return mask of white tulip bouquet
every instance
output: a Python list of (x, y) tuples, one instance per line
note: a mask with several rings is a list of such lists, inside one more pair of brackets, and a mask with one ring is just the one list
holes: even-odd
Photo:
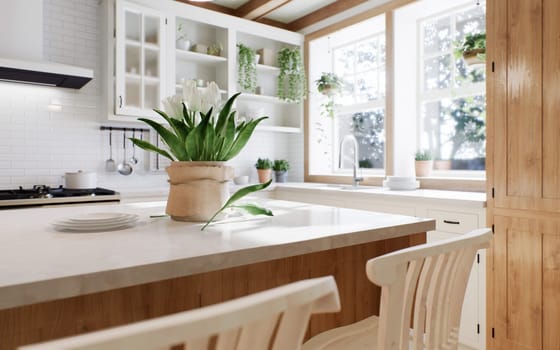
[[(221, 107), (221, 93), (217, 84), (212, 82), (205, 88), (198, 88), (195, 80), (188, 80), (183, 83), (182, 95), (176, 95), (169, 97), (163, 101), (164, 111), (154, 109), (169, 125), (169, 127), (150, 119), (144, 118), (138, 119), (147, 124), (155, 130), (167, 146), (168, 150), (156, 146), (146, 141), (135, 138), (129, 138), (135, 145), (145, 150), (155, 152), (173, 161), (227, 161), (236, 156), (245, 146), (259, 123), (268, 117), (264, 116), (257, 119), (240, 122), (236, 122), (236, 111), (232, 111), (233, 104), (240, 93), (233, 95)], [(272, 215), (271, 211), (251, 204), (243, 205), (234, 205), (233, 203), (248, 194), (266, 188), (271, 182), (248, 186), (234, 193), (226, 203), (208, 222), (212, 221), (216, 215), (226, 208), (241, 208), (252, 214)]]

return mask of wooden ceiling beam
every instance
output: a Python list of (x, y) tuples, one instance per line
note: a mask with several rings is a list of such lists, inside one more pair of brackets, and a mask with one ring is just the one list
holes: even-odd
[(227, 8), (229, 7), (222, 6), (209, 2), (200, 2), (185, 0), (176, 0), (176, 1), (203, 8), (214, 11), (224, 13), (230, 15), (235, 15), (235, 9)]
[(288, 24), (288, 29), (294, 31), (298, 31), (311, 25), (335, 15), (356, 6), (366, 2), (369, 0), (345, 0), (343, 1), (336, 1), (309, 14), (299, 18), (289, 23)]
[(257, 20), (256, 21), (260, 23), (265, 24), (279, 28), (289, 30), (289, 27), (287, 23), (285, 23), (266, 18), (265, 19), (264, 17)]
[(236, 16), (251, 20), (257, 20), (263, 18), (267, 14), (283, 6), (292, 0), (251, 0), (246, 3), (238, 8), (234, 13)]

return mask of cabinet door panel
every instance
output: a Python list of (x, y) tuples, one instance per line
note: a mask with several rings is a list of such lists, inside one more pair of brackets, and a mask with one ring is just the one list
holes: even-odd
[[(542, 89), (536, 87), (542, 86), (542, 27), (534, 24), (542, 22), (542, 0), (508, 0), (498, 2), (502, 5), (490, 7), (489, 11), (500, 11), (490, 16), (505, 17), (507, 41), (499, 41), (504, 33), (495, 33), (498, 40), (493, 41), (500, 45), (494, 50), (503, 51), (508, 55), (506, 61), (496, 62), (500, 69), (506, 69), (506, 91), (504, 96), (496, 95), (505, 98), (506, 109), (498, 111), (494, 134), (496, 142), (495, 151), (496, 204), (501, 207), (528, 207), (535, 199), (542, 198), (542, 139)], [(503, 26), (494, 30), (505, 30)], [(495, 55), (500, 59), (504, 55)], [(499, 101), (490, 101), (490, 103), (499, 103)]]
[(538, 227), (536, 220), (502, 217), (496, 216), (495, 221), (495, 232), (493, 248), (494, 268), (494, 316), (495, 338), (494, 342), (497, 349), (541, 349), (542, 333), (542, 235)]
[(545, 234), (543, 237), (543, 325), (543, 349), (560, 349), (560, 299), (559, 295), (560, 287), (560, 235)]
[(560, 13), (560, 1), (556, 0), (543, 0), (543, 7), (543, 94), (543, 166), (543, 194), (545, 198), (556, 199), (560, 199), (560, 153), (558, 150), (558, 135), (560, 135), (560, 118), (557, 117), (560, 110), (560, 89), (557, 84), (560, 80), (560, 37), (558, 34), (560, 31), (560, 22), (557, 20)]

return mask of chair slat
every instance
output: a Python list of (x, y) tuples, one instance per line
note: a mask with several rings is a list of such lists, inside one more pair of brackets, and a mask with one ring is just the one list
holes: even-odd
[(271, 350), (297, 349), (301, 346), (305, 333), (306, 325), (308, 324), (312, 309), (312, 305), (306, 305), (301, 307), (292, 309), (293, 310), (288, 311), (283, 315), (276, 333), (274, 345)]
[(235, 328), (219, 333), (216, 343), (216, 350), (235, 350), (238, 340), (240, 332), (240, 328)]
[(411, 323), (412, 317), (412, 311), (414, 303), (414, 296), (424, 261), (420, 259), (418, 260), (413, 260), (409, 263), (406, 278), (403, 302), (402, 311), (403, 326), (401, 328), (400, 345), (399, 350), (409, 350), (409, 340), (410, 334), (408, 325)]

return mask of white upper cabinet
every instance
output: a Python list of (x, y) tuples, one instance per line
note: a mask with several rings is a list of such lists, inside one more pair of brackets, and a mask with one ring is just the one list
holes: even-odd
[[(183, 81), (195, 79), (202, 88), (212, 81), (217, 83), (222, 91), (224, 100), (238, 92), (242, 93), (235, 106), (239, 117), (252, 118), (263, 116), (269, 117), (256, 129), (281, 132), (300, 132), (303, 124), (303, 103), (289, 103), (277, 97), (278, 76), (280, 72), (276, 59), (279, 51), (284, 48), (303, 48), (304, 37), (300, 34), (174, 1), (128, 0), (106, 0), (107, 56), (105, 63), (108, 119), (122, 121), (136, 121), (136, 117), (159, 118), (153, 109), (161, 107), (161, 100), (176, 93), (180, 93)], [(243, 91), (238, 84), (238, 43), (242, 43), (255, 51), (262, 49), (260, 60), (257, 66), (257, 91)]]
[(153, 108), (160, 108), (160, 102), (165, 93), (166, 72), (165, 67), (166, 43), (165, 17), (162, 12), (125, 1), (117, 0), (116, 15), (115, 76), (115, 114), (129, 116), (151, 116)]

